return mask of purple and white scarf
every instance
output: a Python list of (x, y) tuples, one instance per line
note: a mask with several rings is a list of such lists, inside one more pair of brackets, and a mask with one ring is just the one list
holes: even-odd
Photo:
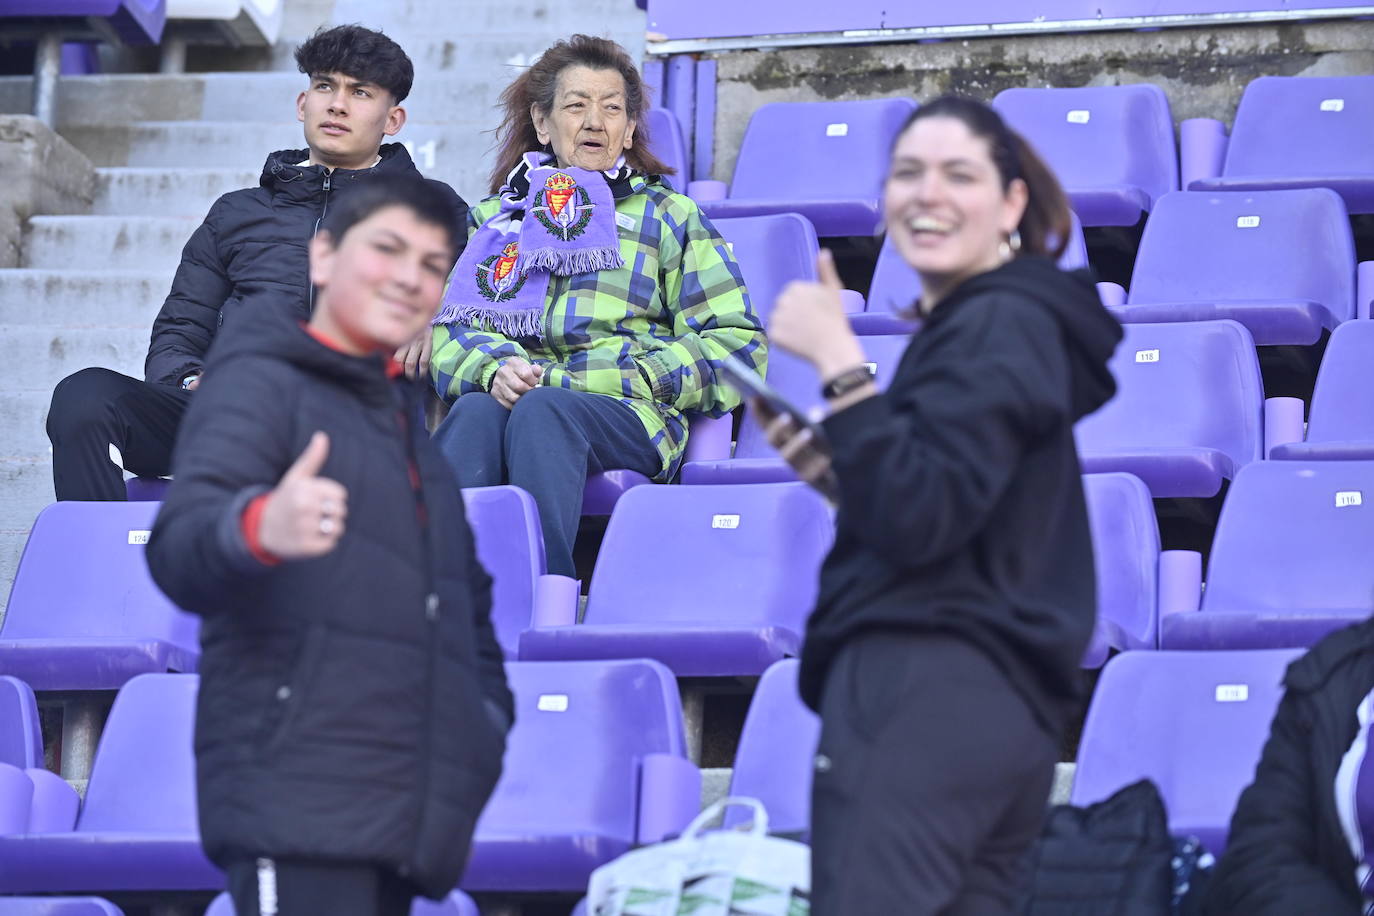
[(455, 323), (479, 327), (516, 338), (541, 337), (543, 309), (550, 274), (568, 276), (622, 267), (615, 213), (616, 190), (628, 190), (629, 169), (622, 159), (608, 172), (558, 167), (549, 152), (527, 152), (508, 176), (499, 194), (501, 208), (474, 233), (454, 269), (435, 324)]

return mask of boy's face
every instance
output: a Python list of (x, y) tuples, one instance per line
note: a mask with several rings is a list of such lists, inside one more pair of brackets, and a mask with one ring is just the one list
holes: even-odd
[(356, 353), (391, 352), (410, 342), (431, 322), (438, 309), (453, 258), (452, 242), (443, 227), (420, 220), (413, 211), (402, 205), (386, 206), (349, 228), (336, 244), (326, 231), (315, 236), (310, 245), (311, 281), (321, 290), (312, 323)]
[(313, 75), (308, 89), (300, 94), (297, 101), (298, 119), (304, 123), (305, 137), (315, 160), (330, 167), (363, 168), (370, 166), (375, 158), (384, 137), (395, 135), (405, 123), (405, 111), (393, 102), (392, 94), (382, 87), (339, 73)]

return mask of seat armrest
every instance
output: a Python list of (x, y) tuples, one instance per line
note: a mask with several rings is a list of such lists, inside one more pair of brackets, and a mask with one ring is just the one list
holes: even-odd
[(729, 459), (732, 449), (733, 416), (729, 414), (719, 417), (709, 417), (702, 414), (695, 414), (690, 421), (688, 439), (684, 461), (704, 461)]
[(1111, 307), (1125, 305), (1127, 294), (1125, 288), (1115, 282), (1103, 281), (1096, 284), (1099, 296), (1104, 306)]
[(531, 625), (536, 628), (563, 626), (570, 626), (576, 624), (579, 605), (580, 580), (556, 574), (543, 574), (536, 581), (534, 603)]
[(1184, 119), (1180, 125), (1180, 188), (1187, 191), (1196, 180), (1220, 177), (1229, 141), (1224, 124), (1219, 120), (1207, 118)]
[(725, 182), (714, 180), (698, 180), (687, 183), (687, 196), (698, 202), (725, 200), (728, 195), (728, 186)]
[(652, 753), (645, 756), (641, 764), (637, 829), (637, 842), (641, 844), (654, 843), (681, 832), (700, 811), (701, 771), (685, 757), (667, 753)]
[(1264, 455), (1267, 460), (1275, 447), (1285, 444), (1303, 442), (1305, 435), (1303, 416), (1304, 404), (1301, 399), (1290, 397), (1272, 397), (1265, 400), (1264, 407)]
[(1171, 614), (1195, 612), (1199, 609), (1202, 589), (1202, 556), (1200, 552), (1187, 550), (1167, 550), (1161, 552), (1159, 563), (1159, 631), (1162, 632), (1164, 619)]
[(1357, 299), (1356, 318), (1367, 319), (1374, 317), (1374, 261), (1361, 261), (1357, 267)]

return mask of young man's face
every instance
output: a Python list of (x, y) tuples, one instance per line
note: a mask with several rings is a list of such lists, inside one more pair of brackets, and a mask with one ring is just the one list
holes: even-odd
[(310, 245), (311, 281), (321, 290), (311, 324), (337, 341), (344, 349), (357, 355), (379, 352), (391, 353), (414, 339), (431, 322), (438, 309), (454, 255), (452, 241), (443, 227), (420, 220), (412, 210), (402, 205), (386, 206), (349, 228), (337, 243), (325, 231), (315, 236)]
[(395, 135), (405, 123), (405, 110), (393, 102), (390, 91), (371, 83), (339, 73), (313, 75), (308, 89), (300, 94), (297, 101), (298, 119), (305, 124), (304, 133), (314, 161), (332, 168), (365, 168), (372, 166), (384, 137)]

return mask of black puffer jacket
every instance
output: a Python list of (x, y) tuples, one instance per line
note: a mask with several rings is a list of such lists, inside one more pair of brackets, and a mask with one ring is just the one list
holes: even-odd
[[(370, 169), (325, 171), (322, 167), (300, 167), (309, 157), (309, 149), (280, 151), (268, 156), (258, 186), (221, 195), (186, 245), (169, 294), (153, 326), (149, 351), (145, 363), (145, 379), (150, 383), (177, 384), (187, 375), (200, 370), (219, 327), (234, 319), (242, 306), (261, 300), (290, 308), (300, 321), (309, 318), (311, 299), (308, 268), (308, 244), (331, 202), (374, 174), (419, 174), (404, 146), (388, 143), (380, 148), (380, 162)], [(428, 179), (436, 195), (451, 202), (460, 226), (466, 225), (468, 206), (446, 183)]]
[[(512, 703), (489, 616), (491, 581), (476, 560), (460, 493), (447, 465), (414, 418), (422, 384), (388, 380), (380, 360), (345, 356), (314, 340), (286, 308), (268, 306), (244, 312), (224, 333), (181, 429), (173, 463), (175, 476), (146, 553), (153, 577), (175, 603), (203, 616), (196, 746), (201, 836), (209, 858), (220, 864), (260, 855), (372, 863), (392, 868), (437, 898), (460, 879), (475, 821), (498, 778)], [(319, 558), (265, 566), (249, 552), (240, 524), (245, 505), (278, 481), (318, 429), (330, 435), (330, 450), (322, 474), (348, 488), (347, 530), (334, 551)], [(412, 486), (411, 462), (418, 470), (419, 488)]]
[(1335, 802), (1335, 776), (1358, 731), (1357, 707), (1374, 688), (1374, 623), (1373, 619), (1332, 633), (1287, 668), (1284, 692), (1252, 784), (1243, 791), (1231, 822), (1227, 848), (1218, 865), (1204, 911), (1210, 916), (1294, 916), (1298, 914), (1357, 916), (1365, 909), (1356, 881), (1357, 863), (1342, 830)]

